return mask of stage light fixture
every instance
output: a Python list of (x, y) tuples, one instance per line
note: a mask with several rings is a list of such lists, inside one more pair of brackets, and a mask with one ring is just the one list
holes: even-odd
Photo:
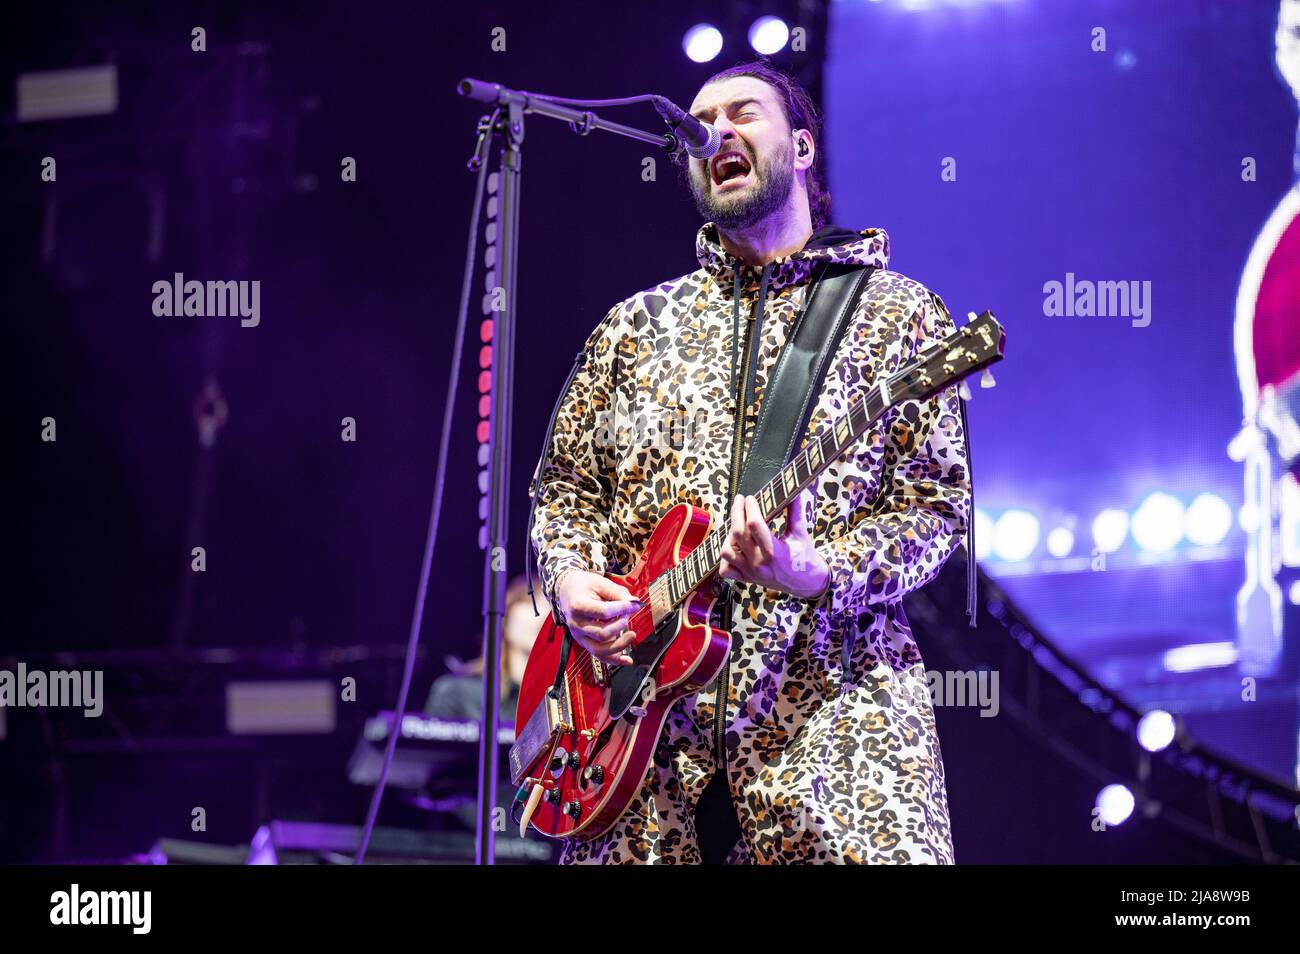
[(1163, 664), (1166, 671), (1184, 673), (1234, 665), (1238, 659), (1238, 651), (1235, 642), (1223, 641), (1221, 642), (1190, 644), (1167, 650), (1163, 655)]
[(1162, 492), (1154, 492), (1145, 499), (1134, 513), (1131, 522), (1131, 529), (1134, 540), (1142, 550), (1152, 553), (1165, 553), (1173, 549), (1184, 537), (1186, 518), (1184, 506), (1177, 498)]
[(1233, 514), (1231, 508), (1223, 498), (1211, 493), (1202, 493), (1193, 500), (1186, 511), (1186, 536), (1191, 543), (1201, 546), (1213, 546), (1219, 544), (1227, 535), (1233, 525)]
[(1130, 817), (1135, 806), (1135, 800), (1131, 791), (1124, 785), (1116, 783), (1105, 786), (1099, 793), (1094, 806), (1099, 810), (1101, 819), (1108, 825), (1113, 826), (1121, 824)]
[(1176, 736), (1176, 724), (1172, 715), (1164, 710), (1156, 709), (1145, 713), (1140, 719), (1137, 726), (1137, 737), (1140, 745), (1149, 752), (1158, 752), (1168, 747)]
[(1094, 545), (1101, 553), (1111, 553), (1117, 551), (1123, 544), (1129, 529), (1129, 519), (1126, 511), (1109, 508), (1100, 512), (1093, 521), (1091, 528)]
[(1057, 559), (1067, 557), (1073, 549), (1075, 540), (1074, 533), (1069, 527), (1059, 526), (1050, 531), (1047, 537), (1046, 543), (1049, 554)]
[(786, 23), (779, 17), (769, 15), (756, 19), (750, 27), (748, 37), (751, 47), (760, 54), (765, 55), (775, 54), (785, 47), (789, 39), (789, 29)]
[(706, 23), (700, 23), (690, 28), (686, 33), (682, 41), (683, 50), (690, 59), (697, 63), (704, 63), (713, 60), (721, 51), (723, 44), (723, 37), (720, 31), (713, 25)]
[(105, 115), (116, 112), (119, 102), (117, 66), (113, 64), (50, 70), (20, 74), (16, 81), (16, 117), (19, 122), (25, 122)]
[(1005, 512), (998, 519), (993, 529), (994, 551), (998, 558), (1007, 562), (1014, 562), (1026, 559), (1031, 555), (1037, 546), (1040, 534), (1040, 525), (1038, 519), (1028, 511), (1012, 509)]

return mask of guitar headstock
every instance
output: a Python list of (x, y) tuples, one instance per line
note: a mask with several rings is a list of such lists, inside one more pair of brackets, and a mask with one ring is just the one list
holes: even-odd
[[(888, 380), (888, 391), (895, 401), (907, 399), (925, 400), (1002, 359), (1005, 347), (1005, 332), (990, 311), (984, 311), (945, 339), (921, 352), (907, 365)], [(963, 397), (970, 397), (963, 384)], [(993, 386), (989, 375), (987, 386)]]

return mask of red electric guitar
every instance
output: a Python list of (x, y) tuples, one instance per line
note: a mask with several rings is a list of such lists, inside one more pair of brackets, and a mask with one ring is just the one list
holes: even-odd
[[(633, 664), (621, 665), (600, 661), (571, 639), (563, 655), (564, 630), (548, 615), (534, 644), (519, 691), (515, 744), (510, 751), (511, 778), (527, 798), (518, 819), (522, 836), (530, 824), (546, 836), (587, 840), (603, 834), (622, 814), (643, 784), (670, 707), (679, 699), (710, 684), (718, 675), (731, 647), (729, 633), (710, 624), (710, 613), (719, 593), (718, 564), (727, 533), (726, 523), (714, 528), (710, 513), (686, 503), (673, 506), (658, 523), (637, 563), (628, 575), (607, 577), (626, 588), (643, 605), (628, 621), (637, 638), (627, 651)], [(847, 413), (799, 452), (756, 495), (769, 522), (893, 405), (908, 400), (924, 400), (1002, 358), (1006, 334), (990, 312), (986, 312), (853, 400)]]

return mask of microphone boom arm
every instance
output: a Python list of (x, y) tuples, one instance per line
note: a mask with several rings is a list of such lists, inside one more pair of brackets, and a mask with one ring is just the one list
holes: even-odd
[[(463, 97), (480, 102), (498, 105), (514, 112), (529, 113), (568, 122), (575, 132), (585, 136), (597, 130), (611, 133), (661, 147), (672, 154), (682, 148), (682, 142), (674, 133), (654, 133), (632, 126), (603, 119), (592, 111), (574, 108), (540, 94), (526, 92), (470, 78), (464, 78), (457, 84), (457, 91)], [(662, 97), (644, 97), (652, 102)]]

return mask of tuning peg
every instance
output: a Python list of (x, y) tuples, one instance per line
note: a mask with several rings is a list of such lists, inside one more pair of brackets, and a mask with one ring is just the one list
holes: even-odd
[(972, 392), (967, 382), (964, 378), (960, 383), (958, 389), (960, 398), (966, 401), (970, 401), (972, 398)]
[(967, 314), (968, 322), (972, 322), (976, 320), (978, 316), (975, 312), (971, 311)]
[(980, 377), (980, 387), (983, 389), (995, 388), (996, 382), (990, 370), (986, 367), (983, 371)]

